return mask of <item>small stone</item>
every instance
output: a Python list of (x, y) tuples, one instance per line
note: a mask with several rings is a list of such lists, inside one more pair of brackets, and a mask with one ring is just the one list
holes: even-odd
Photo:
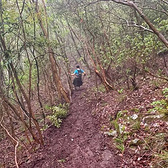
[(139, 139), (135, 139), (131, 141), (135, 144), (138, 144), (136, 143), (140, 140)]
[(138, 117), (138, 115), (136, 114), (134, 114), (130, 117), (134, 120), (136, 120)]
[(112, 136), (116, 136), (117, 135), (117, 131), (113, 130), (115, 131), (104, 132), (104, 135)]

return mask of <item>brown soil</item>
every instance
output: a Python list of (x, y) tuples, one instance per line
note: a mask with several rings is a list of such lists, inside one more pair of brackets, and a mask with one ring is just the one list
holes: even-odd
[(30, 159), (24, 162), (19, 168), (114, 168), (121, 167), (121, 162), (120, 158), (116, 154), (115, 150), (111, 148), (108, 142), (108, 137), (105, 137), (100, 131), (100, 123), (98, 119), (95, 114), (92, 114), (94, 107), (95, 109), (96, 101), (89, 101), (88, 96), (89, 95), (85, 87), (87, 86), (83, 86), (79, 90), (75, 91), (72, 96), (72, 101), (68, 117), (64, 120), (60, 128), (57, 128), (53, 126), (49, 128), (44, 132), (45, 146), (39, 149), (32, 155)]

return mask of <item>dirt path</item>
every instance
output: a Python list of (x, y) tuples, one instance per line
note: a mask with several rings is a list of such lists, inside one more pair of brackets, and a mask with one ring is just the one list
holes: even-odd
[(99, 122), (93, 114), (92, 116), (92, 110), (95, 103), (87, 101), (87, 97), (83, 96), (87, 89), (84, 88), (79, 91), (75, 91), (72, 97), (72, 103), (70, 107), (69, 115), (64, 121), (62, 125), (59, 129), (52, 126), (44, 133), (45, 137), (45, 146), (37, 151), (29, 161), (26, 165), (22, 165), (21, 168), (72, 168), (115, 168), (120, 167), (118, 159), (112, 149), (110, 149), (106, 142), (106, 138), (100, 133), (100, 129)]

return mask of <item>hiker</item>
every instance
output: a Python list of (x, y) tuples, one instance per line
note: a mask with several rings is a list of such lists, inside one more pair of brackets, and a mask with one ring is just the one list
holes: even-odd
[(82, 79), (82, 75), (83, 73), (85, 77), (86, 73), (85, 74), (84, 70), (80, 69), (80, 66), (78, 65), (77, 64), (76, 69), (73, 74), (70, 75), (75, 76), (74, 81), (73, 79), (73, 84), (76, 90), (76, 87), (80, 87), (83, 83)]

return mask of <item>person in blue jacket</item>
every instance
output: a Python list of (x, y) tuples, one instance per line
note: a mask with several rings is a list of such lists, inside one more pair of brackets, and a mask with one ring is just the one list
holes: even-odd
[(75, 76), (74, 81), (73, 79), (73, 83), (76, 90), (76, 87), (80, 87), (83, 83), (82, 78), (82, 73), (85, 77), (86, 73), (85, 74), (84, 70), (80, 69), (80, 66), (78, 65), (77, 64), (76, 69), (73, 74), (70, 75)]

